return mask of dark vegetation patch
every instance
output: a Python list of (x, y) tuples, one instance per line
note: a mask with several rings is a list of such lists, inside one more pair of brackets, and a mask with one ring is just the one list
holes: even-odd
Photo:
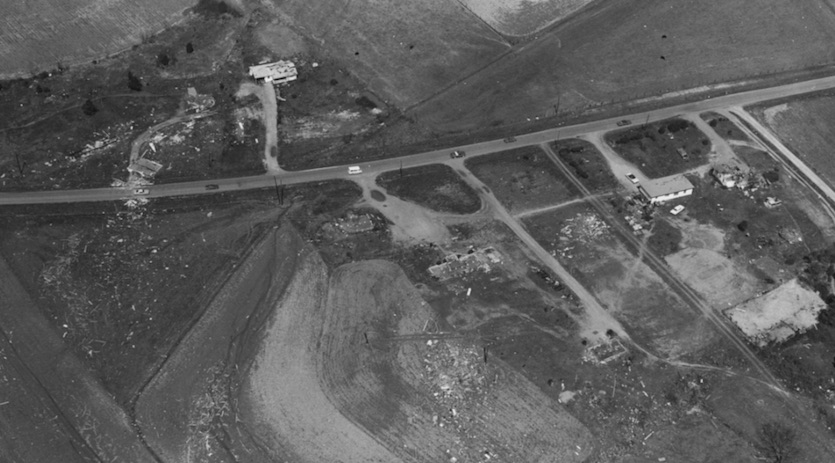
[(592, 192), (604, 191), (615, 188), (619, 185), (613, 175), (605, 158), (591, 143), (577, 139), (558, 140), (552, 143), (552, 148), (565, 163), (572, 169), (579, 180)]
[(558, 168), (542, 149), (536, 146), (529, 146), (472, 158), (465, 160), (465, 166), (490, 188), (492, 192), (508, 210), (515, 212), (553, 205), (578, 196), (580, 191), (560, 172)]
[(677, 252), (680, 248), (680, 244), (682, 240), (682, 234), (680, 230), (671, 224), (663, 217), (655, 217), (651, 231), (651, 236), (647, 239), (647, 244), (653, 252), (662, 257)]
[(451, 167), (441, 164), (430, 165), (386, 172), (377, 177), (377, 184), (383, 188), (390, 194), (436, 211), (460, 214), (469, 214), (478, 211), (481, 206), (481, 201), (477, 193), (470, 188)]
[(738, 126), (722, 115), (712, 112), (708, 112), (700, 114), (701, 118), (710, 125), (710, 126), (718, 135), (727, 140), (750, 141), (747, 136)]
[(691, 122), (681, 119), (670, 119), (643, 126), (639, 126), (606, 134), (606, 142), (626, 160), (632, 163), (650, 178), (657, 178), (683, 172), (706, 163), (711, 144), (704, 134)]
[(191, 9), (195, 13), (209, 18), (216, 17), (228, 16), (235, 17), (241, 17), (241, 12), (223, 0), (199, 0), (197, 4)]

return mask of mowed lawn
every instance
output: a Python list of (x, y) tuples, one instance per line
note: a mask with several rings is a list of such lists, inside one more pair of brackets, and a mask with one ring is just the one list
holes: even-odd
[(664, 0), (621, 0), (591, 5), (561, 24), (541, 33), (535, 41), (517, 46), (517, 50), (412, 111), (416, 119), (429, 124), (440, 134), (517, 122), (553, 114), (559, 96), (561, 113), (577, 110), (598, 102), (653, 95), (725, 81), (749, 78), (760, 73), (803, 68), (835, 60), (835, 14), (826, 0), (791, 2), (780, 0), (740, 0), (721, 2), (709, 0), (670, 1)]
[(829, 186), (835, 188), (835, 130), (832, 123), (835, 118), (835, 95), (820, 95), (787, 103), (785, 110), (769, 111), (767, 106), (755, 108), (752, 112), (762, 122), (773, 130), (783, 143), (788, 147), (822, 178), (826, 181)]
[(463, 77), (485, 66), (510, 47), (503, 38), (457, 2), (445, 0), (423, 0), (380, 2), (371, 0), (356, 0), (350, 3), (337, 5), (328, 0), (288, 0), (274, 2), (304, 34), (315, 38), (335, 58), (339, 60), (366, 83), (372, 91), (402, 109), (428, 98)]
[(196, 4), (198, 0), (42, 0), (12, 1), (2, 1), (2, 13), (0, 17), (0, 78), (27, 76), (45, 69), (56, 69), (59, 64), (68, 65), (89, 61), (118, 52), (142, 41), (142, 37), (156, 33), (180, 19), (184, 10)]

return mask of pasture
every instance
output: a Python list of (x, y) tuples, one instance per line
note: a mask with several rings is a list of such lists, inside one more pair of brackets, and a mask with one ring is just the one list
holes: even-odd
[(159, 1), (119, 0), (103, 2), (92, 0), (36, 0), (24, 2), (3, 1), (3, 14), (0, 18), (0, 78), (7, 78), (28, 76), (43, 70), (90, 61), (114, 54), (141, 42), (147, 37), (171, 25), (182, 17), (183, 11), (195, 4), (197, 0), (171, 0)]
[(786, 2), (774, 0), (743, 0), (731, 2), (700, 0), (673, 3), (660, 0), (625, 0), (593, 4), (543, 33), (531, 42), (519, 45), (513, 52), (410, 111), (410, 116), (432, 126), (437, 133), (453, 133), (553, 116), (558, 104), (561, 115), (566, 115), (615, 100), (654, 95), (721, 82), (738, 80), (789, 69), (801, 69), (835, 61), (835, 50), (830, 45), (835, 38), (835, 14), (827, 1)]

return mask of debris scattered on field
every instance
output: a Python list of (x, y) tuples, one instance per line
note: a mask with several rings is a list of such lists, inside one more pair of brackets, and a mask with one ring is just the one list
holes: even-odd
[(588, 362), (599, 365), (601, 364), (605, 365), (629, 352), (617, 338), (611, 338), (609, 340), (596, 344), (585, 349), (584, 353), (582, 358), (584, 362)]
[(465, 275), (478, 270), (488, 273), (491, 269), (491, 264), (501, 264), (501, 256), (495, 249), (491, 247), (481, 249), (470, 248), (466, 254), (456, 253), (449, 254), (441, 261), (432, 266), (430, 266), (428, 270), (433, 277), (441, 281)]
[(609, 226), (595, 213), (586, 212), (577, 214), (575, 217), (566, 220), (564, 225), (560, 230), (560, 238), (565, 240), (574, 239), (584, 242), (590, 242), (602, 236), (609, 230)]

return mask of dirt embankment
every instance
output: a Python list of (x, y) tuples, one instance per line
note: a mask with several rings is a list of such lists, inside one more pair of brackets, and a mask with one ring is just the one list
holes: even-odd
[(244, 376), (252, 363), (253, 351), (259, 344), (266, 321), (294, 274), (303, 244), (292, 226), (284, 226), (268, 233), (230, 278), (174, 353), (142, 394), (136, 405), (136, 413), (147, 441), (165, 461), (201, 462), (212, 461), (233, 461), (245, 454), (248, 462), (271, 461), (275, 458), (289, 458), (295, 462), (292, 454), (265, 449), (249, 435), (248, 422), (237, 419), (237, 392), (240, 377)]

